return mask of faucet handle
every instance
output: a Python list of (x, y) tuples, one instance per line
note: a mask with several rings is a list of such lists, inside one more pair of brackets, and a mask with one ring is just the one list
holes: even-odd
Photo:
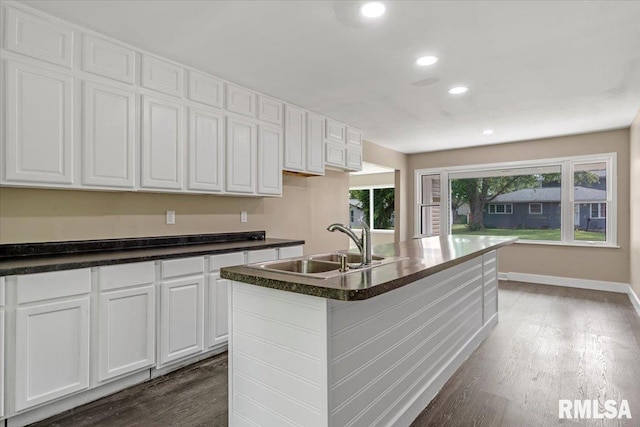
[(361, 219), (360, 222), (360, 223), (362, 227), (365, 231), (370, 231), (370, 227), (369, 226), (364, 220), (365, 219)]

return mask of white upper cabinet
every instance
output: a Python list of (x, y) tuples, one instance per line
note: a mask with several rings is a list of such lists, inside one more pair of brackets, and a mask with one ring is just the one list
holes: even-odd
[(346, 169), (353, 171), (360, 171), (362, 168), (362, 151), (358, 149), (346, 148)]
[(224, 124), (223, 115), (203, 110), (191, 108), (189, 112), (189, 152), (188, 175), (188, 188), (193, 190), (218, 191), (223, 190), (224, 140)]
[(330, 142), (339, 143), (346, 143), (346, 126), (343, 124), (330, 119), (326, 119), (325, 124), (325, 140)]
[(324, 175), (324, 142), (323, 133), (324, 117), (311, 113), (307, 113), (307, 166), (306, 168), (307, 172)]
[(224, 85), (223, 81), (207, 75), (195, 71), (189, 70), (189, 83), (188, 96), (190, 100), (198, 102), (219, 108), (223, 108)]
[(306, 116), (304, 110), (289, 105), (285, 105), (285, 131), (284, 154), (284, 169), (294, 171), (306, 171)]
[(280, 126), (282, 126), (283, 120), (283, 103), (274, 99), (260, 95), (258, 98), (258, 119), (267, 122)]
[(345, 145), (332, 143), (327, 142), (325, 146), (325, 163), (328, 165), (334, 166), (342, 168), (346, 167), (346, 149)]
[(142, 100), (142, 157), (141, 186), (146, 188), (165, 189), (182, 189), (183, 121), (183, 108), (180, 103), (168, 101), (143, 95)]
[(226, 109), (229, 111), (253, 118), (257, 115), (255, 113), (256, 107), (256, 98), (255, 93), (247, 89), (227, 83), (226, 86)]
[(83, 40), (82, 68), (85, 71), (102, 76), (130, 84), (134, 84), (135, 80), (135, 52), (132, 50), (109, 41), (88, 35), (84, 35)]
[(147, 55), (143, 55), (142, 64), (142, 78), (141, 83), (143, 87), (164, 93), (170, 95), (182, 97), (183, 93), (183, 68), (166, 61), (153, 57)]
[(226, 131), (227, 131), (226, 156), (226, 189), (228, 192), (251, 193), (255, 193), (256, 187), (256, 164), (257, 156), (256, 127), (253, 122), (233, 117), (228, 117)]
[(73, 180), (73, 134), (72, 108), (73, 80), (71, 76), (12, 61), (6, 61), (7, 79), (5, 107), (6, 113), (5, 173), (7, 181), (16, 182), (48, 184), (71, 184)]
[(12, 8), (6, 7), (6, 40), (5, 44), (7, 49), (21, 54), (26, 55), (58, 65), (70, 68), (73, 63), (73, 31), (61, 25), (48, 22), (40, 18)]
[(282, 194), (282, 129), (273, 126), (259, 125), (258, 130), (258, 194), (265, 194), (278, 195)]
[(362, 146), (362, 131), (359, 130), (354, 128), (348, 127), (347, 130), (347, 143), (351, 145), (358, 146)]
[(131, 92), (91, 83), (85, 81), (84, 86), (83, 115), (83, 147), (82, 184), (99, 186), (132, 188), (134, 184), (135, 109), (135, 95)]

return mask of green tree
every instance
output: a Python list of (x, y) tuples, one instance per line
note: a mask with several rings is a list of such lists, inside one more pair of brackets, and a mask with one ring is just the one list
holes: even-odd
[[(374, 210), (373, 215), (373, 228), (378, 229), (392, 229), (394, 226), (394, 212), (395, 192), (394, 188), (377, 188), (373, 190), (374, 195), (373, 206)], [(363, 190), (350, 190), (349, 195), (350, 199), (355, 199), (359, 202), (359, 206), (363, 211), (363, 219), (369, 226), (370, 217), (370, 190), (367, 189)]]

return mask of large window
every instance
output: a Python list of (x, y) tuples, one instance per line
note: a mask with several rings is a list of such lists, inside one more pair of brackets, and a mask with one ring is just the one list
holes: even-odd
[(504, 236), (518, 236), (521, 241), (581, 245), (615, 245), (615, 178), (616, 154), (612, 153), (568, 158), (457, 167), (416, 171), (417, 200), (416, 209), (416, 235), (453, 234), (470, 234)]
[(369, 225), (372, 230), (394, 230), (395, 222), (395, 214), (394, 210), (395, 198), (395, 192), (394, 187), (380, 186), (374, 187), (354, 187), (349, 190), (350, 228), (361, 228), (360, 222), (363, 220)]

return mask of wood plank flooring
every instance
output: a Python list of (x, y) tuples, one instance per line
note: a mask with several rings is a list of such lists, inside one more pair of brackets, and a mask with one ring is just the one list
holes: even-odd
[[(445, 385), (438, 395), (413, 423), (413, 427), (434, 426), (547, 426), (564, 425), (597, 426), (640, 426), (640, 318), (634, 310), (626, 295), (604, 292), (511, 282), (500, 282), (500, 322), (486, 341), (478, 348)], [(40, 422), (37, 426), (227, 426), (227, 356), (223, 354), (189, 367)], [(558, 399), (601, 399), (628, 400), (633, 420), (558, 420)]]

